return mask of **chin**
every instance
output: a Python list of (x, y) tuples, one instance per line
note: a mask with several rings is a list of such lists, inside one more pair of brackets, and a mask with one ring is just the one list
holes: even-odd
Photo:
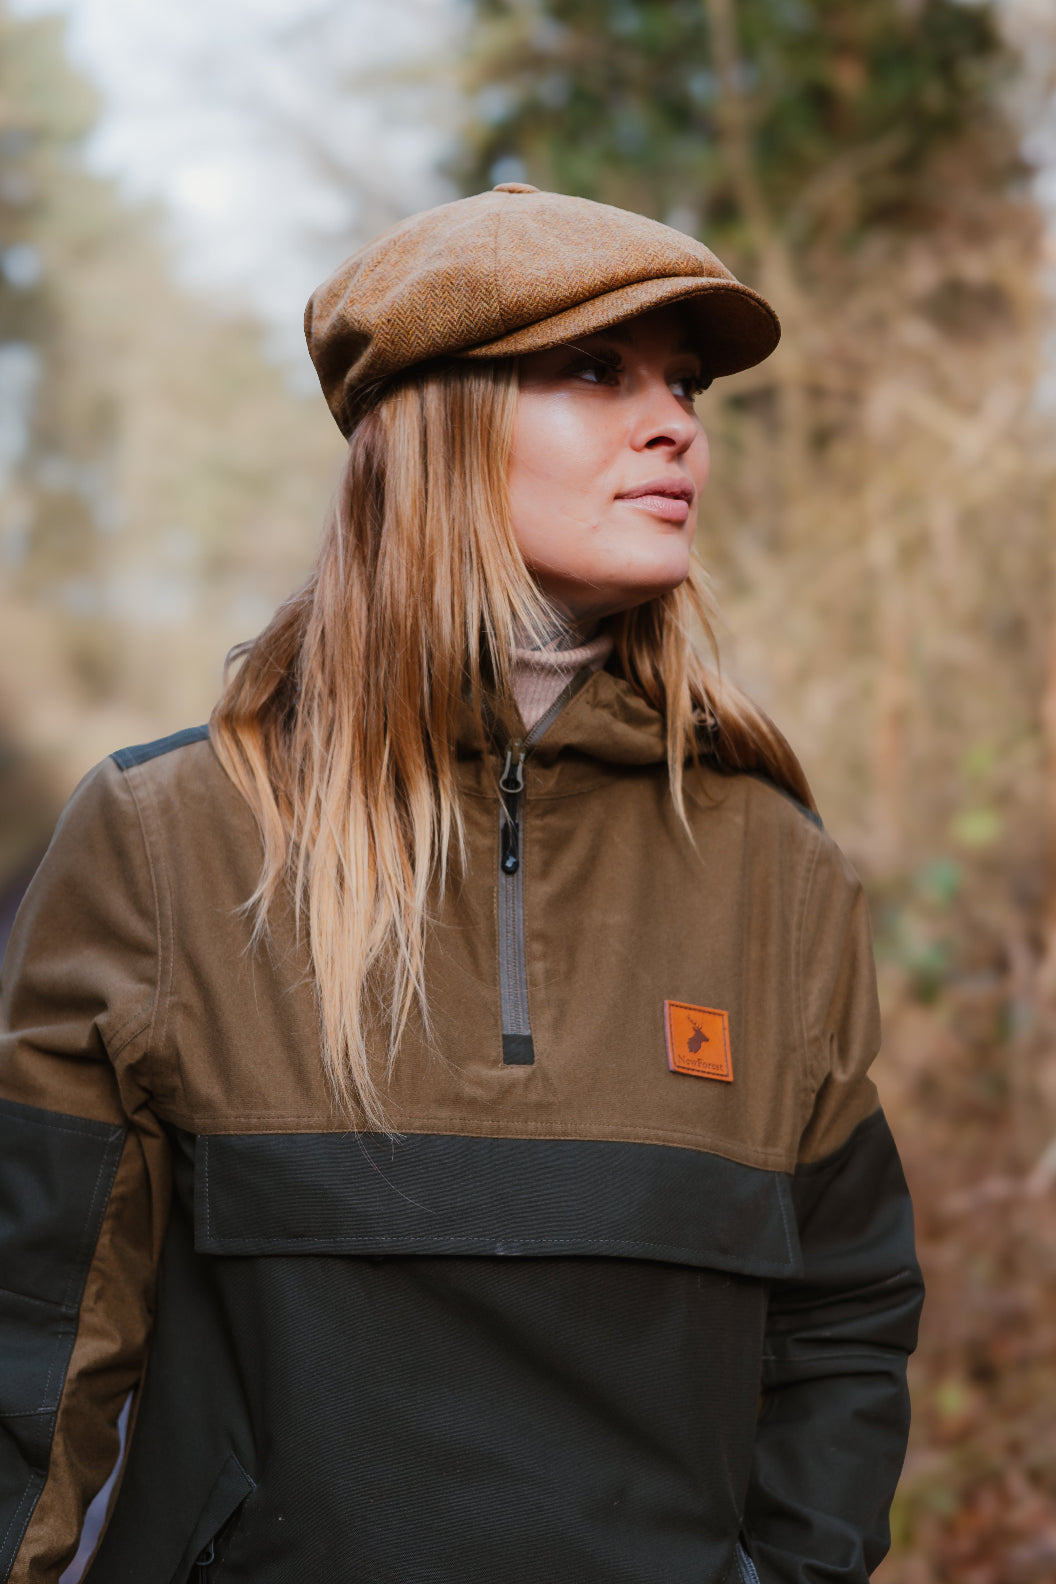
[(621, 589), (611, 591), (611, 597), (606, 601), (605, 614), (614, 614), (624, 610), (629, 610), (660, 598), (678, 588), (685, 580), (688, 575), (688, 568), (681, 577), (659, 580), (648, 580), (634, 586), (625, 586)]
[(600, 618), (634, 608), (666, 594), (679, 587), (689, 575), (691, 564), (689, 552), (683, 551), (676, 556), (652, 559), (646, 564), (620, 567), (616, 576), (612, 567), (598, 568), (595, 577), (590, 576), (591, 569), (580, 564), (571, 577), (565, 569), (528, 565), (546, 595), (577, 619)]
[(685, 582), (690, 572), (690, 561), (688, 556), (682, 556), (663, 565), (643, 568), (639, 576), (629, 576), (623, 587), (630, 603), (642, 603), (670, 592)]
[(682, 578), (675, 582), (667, 582), (655, 585), (627, 594), (620, 608), (627, 609), (659, 599), (677, 589), (686, 579)]

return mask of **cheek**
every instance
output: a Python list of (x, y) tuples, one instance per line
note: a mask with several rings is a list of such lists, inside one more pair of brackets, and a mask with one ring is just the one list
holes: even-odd
[(574, 403), (552, 395), (522, 395), (518, 399), (508, 479), (509, 500), (514, 533), (520, 548), (529, 559), (560, 540), (563, 526), (572, 523), (589, 525), (596, 520), (606, 498), (603, 477), (607, 452), (606, 435), (596, 421), (588, 425)]

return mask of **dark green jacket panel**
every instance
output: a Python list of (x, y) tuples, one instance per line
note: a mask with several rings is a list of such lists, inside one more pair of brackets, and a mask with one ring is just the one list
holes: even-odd
[(84, 1287), (108, 1203), (125, 1136), (125, 1129), (0, 1100), (0, 1429), (0, 1578), (7, 1577), (48, 1475), (57, 1415), (75, 1338)]
[[(903, 1182), (886, 1126), (877, 1114), (835, 1155), (788, 1178), (690, 1152), (594, 1141), (255, 1135), (176, 1138), (176, 1206), (162, 1270), (152, 1358), (123, 1489), (92, 1579), (101, 1584), (166, 1584), (214, 1539), (219, 1584), (286, 1584), (314, 1570), (336, 1579), (334, 1557), (350, 1557), (347, 1579), (444, 1583), (501, 1576), (511, 1584), (720, 1584), (737, 1577), (734, 1544), (741, 1529), (764, 1584), (814, 1584), (818, 1564), (849, 1584), (865, 1584), (905, 1440), (905, 1355), (913, 1340), (920, 1293)], [(756, 1431), (755, 1402), (761, 1385), (771, 1399)]]
[[(217, 1584), (282, 1584), (317, 1575), (338, 1584), (501, 1579), (519, 1584), (719, 1584), (730, 1574), (749, 1472), (770, 1270), (799, 1268), (786, 1179), (706, 1156), (621, 1143), (435, 1138), (392, 1140), (310, 1135), (194, 1138), (174, 1133), (175, 1203), (162, 1266), (150, 1363), (119, 1500), (91, 1576), (94, 1584), (168, 1584), (214, 1538)], [(507, 1251), (452, 1252), (485, 1236), (489, 1203), (504, 1192), (520, 1199)], [(223, 1470), (232, 1504), (211, 1536), (202, 1516)], [(699, 1224), (696, 1250), (684, 1248), (672, 1184), (689, 1199), (683, 1215)], [(611, 1253), (616, 1222), (622, 1246), (663, 1248), (654, 1260)], [(358, 1253), (339, 1251), (334, 1231), (346, 1219)], [(714, 1268), (724, 1248), (742, 1272)], [(394, 1252), (411, 1224), (414, 1253)]]
[(775, 1285), (771, 1291), (762, 1377), (767, 1400), (758, 1428), (745, 1525), (751, 1555), (763, 1584), (813, 1584), (820, 1576), (839, 1584), (864, 1584), (889, 1548), (888, 1512), (903, 1461), (910, 1422), (905, 1360), (916, 1344), (923, 1285), (914, 1250), (912, 1208), (897, 1153), (884, 1116), (879, 1111), (857, 1128), (845, 1145), (826, 1159), (797, 1169), (792, 1184), (804, 1273)]
[(788, 1177), (694, 1150), (611, 1141), (411, 1134), (392, 1139), (384, 1135), (328, 1134), (199, 1136), (194, 1153), (196, 1246), (199, 1252), (241, 1256), (302, 1254), (611, 1257), (690, 1265), (761, 1277), (789, 1276), (801, 1270)]

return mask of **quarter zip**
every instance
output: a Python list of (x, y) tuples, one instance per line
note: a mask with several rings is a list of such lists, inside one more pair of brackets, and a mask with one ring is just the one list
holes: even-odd
[(526, 774), (525, 763), (531, 750), (593, 673), (591, 669), (583, 668), (524, 737), (508, 743), (499, 784), (500, 811), (499, 820), (498, 933), (499, 974), (502, 1029), (502, 1057), (504, 1065), (531, 1066), (535, 1059), (528, 997), (524, 913), (524, 847), (523, 806)]

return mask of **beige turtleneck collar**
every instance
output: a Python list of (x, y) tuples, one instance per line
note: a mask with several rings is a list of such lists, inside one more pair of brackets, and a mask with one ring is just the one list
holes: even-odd
[[(514, 647), (513, 685), (514, 697), (526, 729), (530, 730), (542, 717), (579, 671), (586, 667), (593, 673), (604, 665), (613, 649), (613, 639), (609, 633), (603, 630), (588, 639), (578, 637), (576, 633), (556, 637), (544, 646), (536, 648)], [(573, 643), (575, 647), (561, 647), (562, 643)]]

